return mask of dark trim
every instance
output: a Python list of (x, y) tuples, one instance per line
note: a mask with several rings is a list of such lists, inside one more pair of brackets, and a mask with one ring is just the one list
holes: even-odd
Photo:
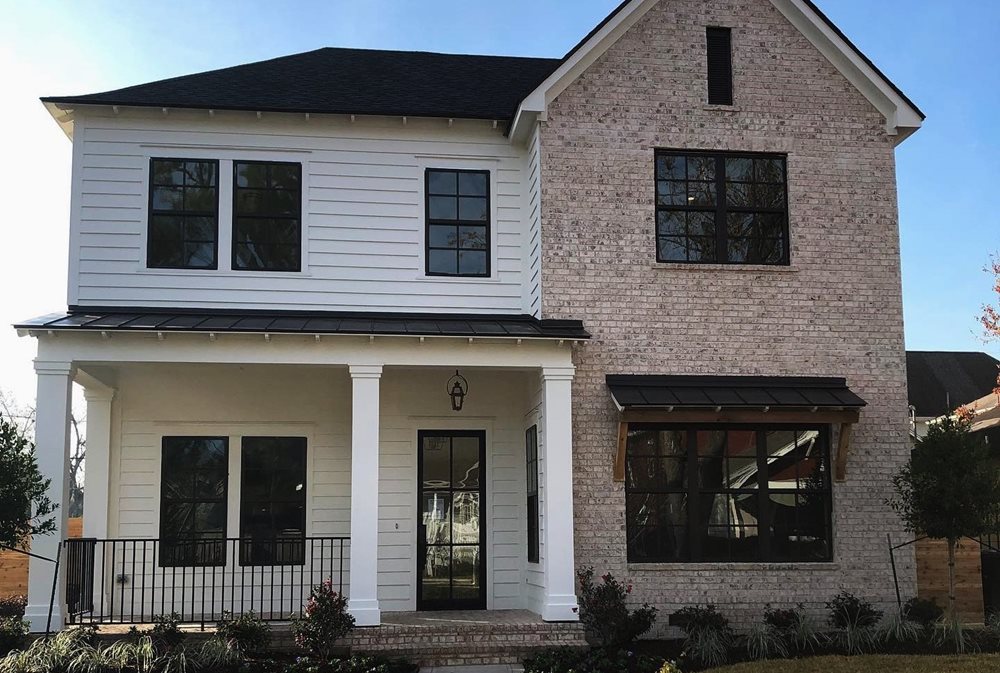
[[(232, 162), (232, 197), (231, 248), (231, 270), (243, 272), (260, 272), (264, 273), (277, 272), (297, 273), (302, 271), (303, 241), (303, 234), (304, 230), (302, 218), (303, 206), (303, 173), (302, 162), (275, 161), (261, 160), (234, 160)], [(297, 167), (299, 172), (299, 184), (297, 204), (298, 208), (298, 218), (293, 218), (285, 216), (262, 215), (238, 215), (237, 208), (238, 190), (242, 189), (237, 186), (237, 173), (239, 165), (260, 165), (267, 166), (280, 165)], [(247, 219), (269, 219), (288, 220), (297, 219), (297, 238), (298, 254), (295, 268), (249, 268), (237, 266), (237, 257), (236, 220), (240, 217)]]
[[(218, 270), (219, 254), (219, 213), (220, 203), (219, 199), (221, 186), (220, 161), (216, 159), (210, 159), (167, 157), (150, 157), (148, 164), (148, 194), (146, 216), (146, 269), (168, 269), (198, 271)], [(213, 252), (214, 260), (212, 266), (160, 265), (153, 265), (150, 260), (150, 254), (152, 237), (151, 232), (153, 214), (153, 199), (155, 188), (153, 174), (153, 163), (157, 161), (191, 162), (210, 163), (215, 165), (215, 176), (214, 231)], [(183, 217), (190, 216), (185, 213), (174, 216)], [(165, 216), (172, 216), (161, 212)]]
[(560, 66), (567, 61), (578, 51), (595, 35), (606, 25), (618, 15), (633, 0), (625, 0), (616, 7), (588, 33), (563, 56), (559, 64)]
[[(653, 203), (654, 209), (653, 230), (656, 260), (657, 264), (672, 264), (750, 266), (789, 266), (791, 249), (790, 220), (788, 202), (789, 182), (787, 154), (783, 153), (656, 148), (653, 157)], [(739, 207), (729, 207), (726, 202), (726, 186), (725, 161), (730, 158), (757, 158), (778, 160), (782, 162), (784, 178), (783, 184), (784, 200), (784, 209)], [(658, 204), (658, 184), (660, 180), (657, 170), (657, 158), (668, 155), (690, 157), (712, 157), (715, 162), (715, 192), (716, 202), (715, 206), (663, 205)], [(715, 213), (716, 259), (707, 261), (662, 259), (660, 255), (658, 220), (658, 214), (662, 211)], [(782, 258), (777, 262), (745, 261), (728, 261), (728, 234), (727, 215), (729, 211), (738, 212), (783, 215), (783, 241)], [(685, 183), (690, 182), (685, 175)]]
[[(485, 610), (487, 606), (487, 558), (488, 554), (487, 539), (487, 514), (489, 510), (486, 501), (487, 472), (486, 467), (486, 430), (417, 430), (417, 486), (416, 493), (417, 541), (416, 567), (417, 585), (416, 602), (417, 610), (449, 610), (462, 609)], [(479, 573), (480, 595), (477, 599), (457, 599), (427, 601), (422, 599), (423, 577), (422, 567), (427, 545), (422, 523), (423, 477), (423, 442), (426, 437), (473, 437), (479, 439), (479, 458), (480, 464), (479, 491), (480, 525), (479, 551), (480, 558)], [(447, 492), (454, 493), (453, 480)], [(449, 450), (449, 471), (452, 466), (451, 452)], [(452, 541), (448, 546), (455, 546)]]
[[(494, 246), (492, 240), (492, 204), (491, 194), (492, 188), (492, 172), (488, 169), (462, 169), (427, 167), (424, 171), (424, 203), (425, 207), (424, 236), (424, 248), (425, 276), (432, 277), (473, 278), (492, 278), (492, 255), (494, 251)], [(485, 195), (487, 218), (486, 223), (459, 219), (456, 209), (456, 220), (439, 220), (430, 218), (430, 196), (428, 175), (432, 172), (445, 172), (459, 174), (482, 174), (486, 176), (487, 186)], [(430, 272), (430, 229), (431, 225), (455, 226), (457, 228), (463, 226), (485, 227), (486, 236), (486, 271), (482, 274), (461, 273), (459, 260), (456, 258), (456, 273)], [(459, 189), (456, 184), (456, 207), (458, 209)], [(456, 240), (456, 255), (462, 249)]]
[(540, 508), (538, 439), (537, 424), (532, 424), (525, 432), (526, 466), (526, 490), (527, 500), (526, 504), (527, 526), (527, 562), (536, 564), (540, 562)]
[[(823, 424), (811, 424), (807, 423), (791, 425), (770, 424), (655, 423), (638, 423), (629, 425), (629, 430), (687, 431), (687, 444), (685, 458), (685, 480), (687, 485), (669, 489), (634, 491), (640, 494), (687, 493), (687, 542), (690, 553), (688, 560), (669, 557), (636, 559), (629, 546), (627, 499), (630, 493), (628, 476), (625, 480), (626, 514), (626, 546), (627, 562), (637, 564), (660, 563), (684, 563), (693, 565), (719, 563), (793, 563), (800, 564), (827, 563), (833, 561), (835, 538), (833, 524), (833, 478), (831, 466), (830, 426)], [(703, 494), (727, 494), (740, 492), (757, 496), (759, 557), (752, 559), (704, 558), (701, 546), (700, 528), (695, 528), (700, 519)], [(823, 558), (811, 559), (777, 558), (771, 550), (772, 535), (766, 533), (772, 529), (771, 515), (768, 500), (773, 493), (798, 494), (804, 491), (826, 495), (824, 525), (828, 535), (827, 553)], [(747, 488), (699, 489), (699, 462), (697, 454), (697, 432), (706, 430), (755, 431), (756, 465), (756, 484)], [(764, 449), (763, 434), (769, 431), (817, 431), (823, 447), (822, 466), (827, 479), (822, 489), (771, 489), (768, 485), (768, 457)], [(627, 452), (626, 459), (633, 458)]]

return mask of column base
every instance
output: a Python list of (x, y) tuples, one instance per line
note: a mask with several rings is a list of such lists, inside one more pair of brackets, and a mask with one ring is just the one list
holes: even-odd
[[(29, 629), (30, 633), (39, 633), (44, 634), (46, 631), (46, 627), (49, 622), (49, 606), (47, 603), (43, 605), (33, 605), (29, 604), (26, 608), (24, 617), (29, 623)], [(64, 626), (61, 607), (58, 603), (53, 606), (50, 627), (51, 633), (56, 633), (62, 630)]]
[(379, 603), (376, 599), (363, 600), (348, 599), (348, 611), (355, 619), (356, 626), (378, 626), (381, 624)]
[(546, 596), (544, 605), (542, 607), (541, 616), (544, 622), (574, 622), (579, 621), (579, 616), (577, 600), (575, 595), (556, 595)]

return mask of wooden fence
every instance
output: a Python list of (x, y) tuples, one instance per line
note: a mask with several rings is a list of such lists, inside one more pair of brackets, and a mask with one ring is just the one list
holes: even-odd
[[(28, 556), (10, 551), (0, 551), (0, 598), (6, 598), (11, 596), (26, 595), (28, 580)], [(74, 517), (69, 519), (68, 532), (68, 537), (75, 538), (82, 537), (82, 517)]]

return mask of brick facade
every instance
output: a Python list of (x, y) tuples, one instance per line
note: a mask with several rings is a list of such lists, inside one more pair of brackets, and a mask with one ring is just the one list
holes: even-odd
[[(788, 605), (801, 602), (817, 613), (835, 592), (845, 588), (887, 606), (895, 600), (885, 536), (888, 531), (898, 543), (907, 536), (883, 500), (891, 490), (890, 477), (907, 457), (906, 392), (893, 143), (881, 114), (766, 0), (662, 0), (552, 103), (541, 129), (542, 163), (543, 317), (583, 318), (594, 339), (578, 349), (574, 394), (575, 526), (577, 562), (633, 578), (636, 598), (661, 608), (660, 630), (666, 628), (666, 614), (684, 605), (714, 603), (739, 625), (759, 619), (765, 603)], [(869, 403), (855, 432), (846, 482), (834, 484), (834, 563), (811, 565), (678, 564), (652, 567), (626, 564), (624, 486), (611, 479), (618, 417), (603, 380), (608, 373), (842, 376)], [(792, 267), (671, 266), (655, 263), (653, 150), (658, 147), (782, 152), (787, 154)], [(705, 105), (705, 26), (733, 26), (735, 107), (723, 110)], [(914, 595), (914, 568), (911, 550), (897, 552), (903, 597)]]

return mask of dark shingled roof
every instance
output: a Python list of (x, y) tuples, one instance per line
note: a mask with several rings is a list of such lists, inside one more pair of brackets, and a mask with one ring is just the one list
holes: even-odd
[(86, 331), (101, 332), (126, 331), (248, 333), (278, 333), (505, 338), (589, 339), (590, 335), (585, 330), (581, 321), (573, 320), (538, 319), (528, 315), (432, 314), (373, 312), (276, 311), (208, 309), (171, 309), (72, 307), (69, 312), (51, 314), (18, 323), (14, 327), (21, 330)]
[(822, 377), (762, 376), (640, 375), (607, 375), (606, 382), (616, 402), (623, 408), (692, 407), (724, 407), (729, 408), (752, 407), (847, 407), (856, 408), (865, 406), (866, 402), (849, 389), (844, 378)]
[(998, 368), (1000, 361), (985, 353), (978, 352), (916, 351), (906, 351), (908, 397), (910, 405), (915, 406), (915, 415), (919, 417), (937, 417), (950, 412), (961, 405), (969, 403), (990, 393), (997, 385)]
[(521, 100), (559, 66), (561, 59), (463, 55), (433, 53), (333, 48), (322, 49), (94, 94), (42, 98), (42, 102), (202, 109), (440, 117), (507, 120), (512, 118)]

